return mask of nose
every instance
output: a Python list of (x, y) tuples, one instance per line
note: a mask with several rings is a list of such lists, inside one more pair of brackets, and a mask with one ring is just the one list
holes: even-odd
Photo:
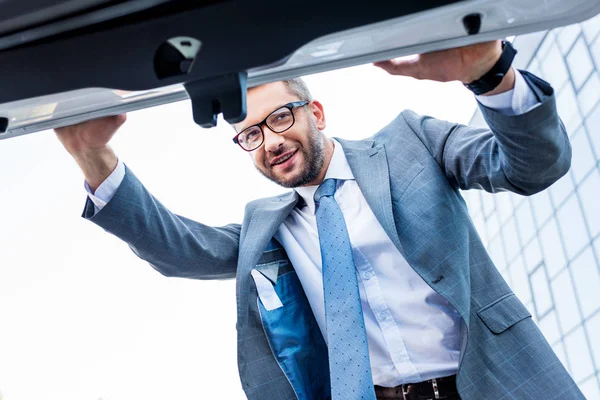
[(276, 133), (272, 131), (266, 125), (263, 127), (264, 143), (264, 148), (266, 152), (276, 152), (279, 147), (284, 143), (285, 139), (281, 134)]

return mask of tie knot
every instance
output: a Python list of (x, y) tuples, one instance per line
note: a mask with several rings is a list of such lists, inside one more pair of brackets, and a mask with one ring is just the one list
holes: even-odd
[(326, 179), (318, 188), (315, 193), (314, 198), (315, 202), (319, 202), (322, 197), (327, 196), (333, 196), (336, 190), (336, 181), (337, 180), (329, 178), (331, 179)]

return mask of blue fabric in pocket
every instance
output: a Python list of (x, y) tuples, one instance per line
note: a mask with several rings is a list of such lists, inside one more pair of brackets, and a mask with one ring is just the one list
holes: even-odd
[(258, 304), (265, 333), (274, 355), (297, 395), (299, 399), (330, 399), (330, 389), (327, 347), (296, 273), (292, 270), (279, 276), (274, 286), (275, 291), (284, 306), (268, 311), (258, 298)]

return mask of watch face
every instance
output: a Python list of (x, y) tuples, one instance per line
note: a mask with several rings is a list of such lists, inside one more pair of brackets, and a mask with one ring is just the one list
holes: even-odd
[[(407, 55), (453, 47), (546, 29), (587, 19), (600, 11), (598, 0), (547, 1), (527, 0), (486, 1), (431, 0), (426, 2), (394, 2), (375, 0), (352, 7), (340, 7), (339, 2), (330, 0), (306, 0), (292, 12), (273, 0), (258, 2), (231, 1), (185, 2), (164, 0), (124, 1), (92, 0), (84, 2), (35, 0), (27, 2), (4, 0), (0, 17), (0, 88), (0, 129), (0, 140), (100, 117), (188, 99), (184, 84), (201, 81), (214, 90), (225, 72), (247, 72), (248, 86)], [(269, 21), (268, 27), (255, 21)]]

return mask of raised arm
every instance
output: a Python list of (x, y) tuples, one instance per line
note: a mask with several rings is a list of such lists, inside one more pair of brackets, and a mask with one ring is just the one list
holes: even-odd
[(542, 80), (526, 72), (521, 72), (527, 82), (540, 98), (540, 105), (523, 114), (510, 116), (483, 106), (480, 107), (487, 122), (491, 129), (480, 129), (421, 116), (411, 112), (404, 112), (403, 115), (408, 125), (422, 141), (441, 167), (449, 181), (455, 186), (464, 189), (478, 188), (491, 192), (507, 190), (526, 195), (534, 194), (548, 187), (568, 171), (571, 161), (571, 148), (566, 131), (556, 112), (555, 100), (552, 88)]
[[(221, 227), (210, 227), (177, 215), (171, 212), (149, 193), (129, 169), (122, 165), (125, 170), (108, 201), (99, 209), (88, 197), (83, 216), (126, 242), (138, 256), (147, 261), (157, 270), (164, 275), (200, 279), (221, 279), (234, 277), (236, 273), (240, 225), (234, 224)], [(95, 192), (113, 173), (119, 163), (116, 155), (108, 144), (110, 140), (126, 119), (124, 115), (90, 121), (56, 130), (57, 136), (65, 148), (74, 158), (82, 170), (91, 192)]]
[(470, 84), (491, 72), (495, 74), (499, 68), (506, 72), (495, 88), (477, 96), (483, 115), (491, 129), (477, 129), (428, 117), (422, 117), (410, 112), (403, 112), (403, 116), (410, 129), (416, 134), (439, 164), (449, 181), (456, 187), (463, 189), (478, 188), (493, 192), (507, 190), (526, 195), (534, 194), (548, 187), (568, 171), (571, 160), (571, 149), (567, 134), (556, 110), (554, 92), (551, 86), (544, 81), (525, 71), (517, 73), (511, 68), (504, 70), (507, 60), (500, 57), (511, 53), (503, 51), (500, 41), (495, 41), (424, 54), (411, 59), (392, 60), (375, 64), (391, 74), (444, 82), (456, 80)]

